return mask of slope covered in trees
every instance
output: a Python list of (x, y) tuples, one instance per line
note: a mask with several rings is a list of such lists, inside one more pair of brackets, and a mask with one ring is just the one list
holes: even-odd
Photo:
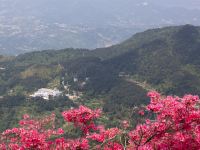
[[(130, 116), (129, 110), (135, 106), (147, 104), (148, 100), (145, 95), (149, 87), (157, 90), (163, 94), (175, 94), (181, 96), (186, 93), (196, 94), (200, 94), (200, 71), (199, 67), (200, 63), (199, 59), (200, 39), (200, 28), (190, 25), (170, 27), (157, 29), (153, 29), (137, 34), (120, 44), (111, 47), (92, 50), (78, 49), (66, 49), (58, 51), (45, 51), (28, 53), (12, 58), (6, 59), (2, 56), (0, 63), (1, 70), (0, 79), (0, 95), (5, 96), (0, 101), (4, 102), (6, 97), (13, 97), (21, 95), (27, 97), (38, 89), (44, 87), (51, 88), (55, 87), (67, 92), (64, 88), (62, 83), (69, 84), (71, 91), (82, 92), (83, 96), (80, 98), (84, 100), (77, 101), (78, 104), (85, 104), (92, 105), (97, 102), (103, 109), (106, 113), (110, 115), (113, 120), (119, 119), (125, 116)], [(17, 107), (11, 107), (15, 110), (21, 108)], [(74, 79), (79, 79), (76, 83)]]

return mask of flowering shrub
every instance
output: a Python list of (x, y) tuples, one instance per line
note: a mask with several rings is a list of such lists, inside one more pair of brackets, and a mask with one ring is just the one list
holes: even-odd
[(73, 109), (68, 111), (64, 111), (62, 114), (63, 118), (64, 116), (65, 121), (75, 123), (73, 124), (77, 127), (81, 127), (80, 128), (84, 133), (85, 134), (89, 133), (91, 130), (95, 130), (97, 129), (96, 126), (94, 122), (94, 120), (100, 117), (101, 111), (100, 109), (96, 110), (94, 110), (94, 111), (86, 107), (82, 106), (80, 106), (79, 109)]
[(65, 138), (64, 130), (60, 128), (58, 129), (55, 128), (55, 116), (54, 114), (39, 120), (33, 120), (28, 115), (24, 115), (23, 120), (20, 121), (18, 128), (9, 129), (0, 134), (0, 150), (23, 150), (27, 149), (31, 150), (35, 149), (40, 150), (89, 150), (142, 150), (168, 149), (183, 150), (195, 150), (200, 149), (200, 101), (198, 96), (187, 95), (182, 98), (169, 96), (163, 98), (158, 92), (149, 92), (148, 95), (151, 99), (150, 103), (145, 110), (139, 111), (139, 114), (143, 116), (148, 112), (155, 114), (153, 119), (146, 119), (145, 123), (137, 125), (135, 129), (130, 129), (130, 123), (126, 120), (122, 121), (122, 129), (116, 128), (105, 129), (103, 125), (97, 125), (95, 120), (99, 118), (101, 114), (101, 110), (92, 110), (86, 107), (82, 106), (76, 109), (67, 110), (61, 114), (66, 122), (71, 122), (75, 127), (80, 129), (82, 133), (78, 139), (69, 139)]

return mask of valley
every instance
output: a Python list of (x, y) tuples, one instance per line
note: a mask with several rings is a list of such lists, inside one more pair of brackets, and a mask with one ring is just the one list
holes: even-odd
[(15, 2), (8, 0), (0, 0), (0, 55), (5, 55), (14, 56), (28, 52), (46, 50), (57, 50), (67, 48), (78, 48), (93, 49), (103, 47), (108, 47), (122, 42), (136, 33), (144, 31), (151, 28), (156, 28), (168, 26), (187, 24), (200, 25), (200, 19), (198, 15), (200, 12), (199, 7), (199, 2), (195, 0), (183, 2), (179, 1), (176, 3), (170, 0), (170, 2), (149, 0), (109, 0), (111, 1), (103, 0), (99, 1), (81, 0), (59, 0), (59, 2), (54, 0), (37, 0), (33, 1), (29, 0), (15, 0)]
[[(109, 126), (113, 126), (117, 125), (122, 117), (129, 119), (130, 113), (132, 107), (139, 107), (147, 104), (149, 100), (146, 95), (147, 91), (152, 90), (156, 90), (166, 95), (177, 95), (181, 96), (186, 93), (196, 94), (200, 94), (200, 80), (199, 75), (200, 71), (199, 67), (200, 63), (199, 59), (200, 37), (200, 26), (185, 25), (181, 26), (173, 26), (148, 30), (134, 35), (129, 39), (119, 44), (106, 48), (100, 48), (92, 50), (84, 49), (75, 49), (69, 48), (56, 51), (50, 50), (27, 53), (14, 57), (10, 57), (0, 56), (0, 107), (1, 117), (0, 129), (3, 130), (16, 124), (21, 117), (21, 115), (26, 113), (34, 115), (45, 115), (53, 111), (58, 112), (68, 108), (75, 107), (81, 104), (93, 107), (101, 107), (106, 115), (104, 116), (114, 121), (109, 123), (105, 120)], [(39, 97), (30, 98), (29, 96), (42, 88), (52, 89), (56, 88), (64, 94), (46, 101)], [(73, 96), (78, 96), (74, 100)], [(132, 120), (134, 125), (134, 118)]]

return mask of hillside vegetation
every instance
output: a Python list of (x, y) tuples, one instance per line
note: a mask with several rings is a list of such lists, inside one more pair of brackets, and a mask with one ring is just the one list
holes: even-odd
[[(0, 100), (2, 104), (1, 111), (7, 109), (8, 114), (4, 118), (12, 120), (10, 110), (16, 111), (25, 109), (24, 104), (18, 103), (19, 99), (18, 96), (22, 96), (26, 99), (39, 88), (57, 88), (66, 93), (67, 91), (64, 87), (63, 83), (70, 86), (70, 92), (82, 92), (81, 98), (75, 101), (68, 100), (73, 104), (86, 104), (92, 107), (96, 105), (101, 106), (106, 114), (109, 114), (110, 118), (119, 118), (130, 115), (128, 110), (132, 107), (147, 104), (149, 100), (146, 96), (146, 93), (149, 88), (157, 90), (163, 94), (176, 94), (181, 96), (185, 93), (200, 94), (200, 27), (189, 25), (183, 26), (169, 27), (157, 29), (153, 29), (137, 34), (120, 44), (106, 48), (102, 48), (93, 50), (79, 49), (65, 49), (58, 51), (45, 51), (28, 53), (11, 58), (0, 57), (0, 67), (5, 68), (0, 70), (0, 96), (4, 96)], [(37, 104), (33, 101), (29, 101), (35, 105), (26, 106), (30, 112), (40, 107), (40, 104)], [(17, 106), (4, 105), (6, 99), (15, 99)], [(43, 107), (43, 112), (48, 112), (47, 108)], [(55, 106), (50, 110), (56, 110)], [(54, 102), (59, 104), (59, 101)]]

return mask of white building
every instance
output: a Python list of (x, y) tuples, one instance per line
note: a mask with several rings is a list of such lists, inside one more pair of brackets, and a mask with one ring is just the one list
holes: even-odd
[(50, 97), (56, 97), (61, 95), (63, 93), (57, 89), (51, 90), (53, 89), (40, 88), (42, 89), (40, 89), (33, 94), (29, 96), (34, 97), (41, 97), (46, 100), (49, 100)]
[(7, 68), (0, 67), (0, 70), (5, 70)]
[(73, 81), (76, 82), (78, 82), (78, 78), (74, 77)]

